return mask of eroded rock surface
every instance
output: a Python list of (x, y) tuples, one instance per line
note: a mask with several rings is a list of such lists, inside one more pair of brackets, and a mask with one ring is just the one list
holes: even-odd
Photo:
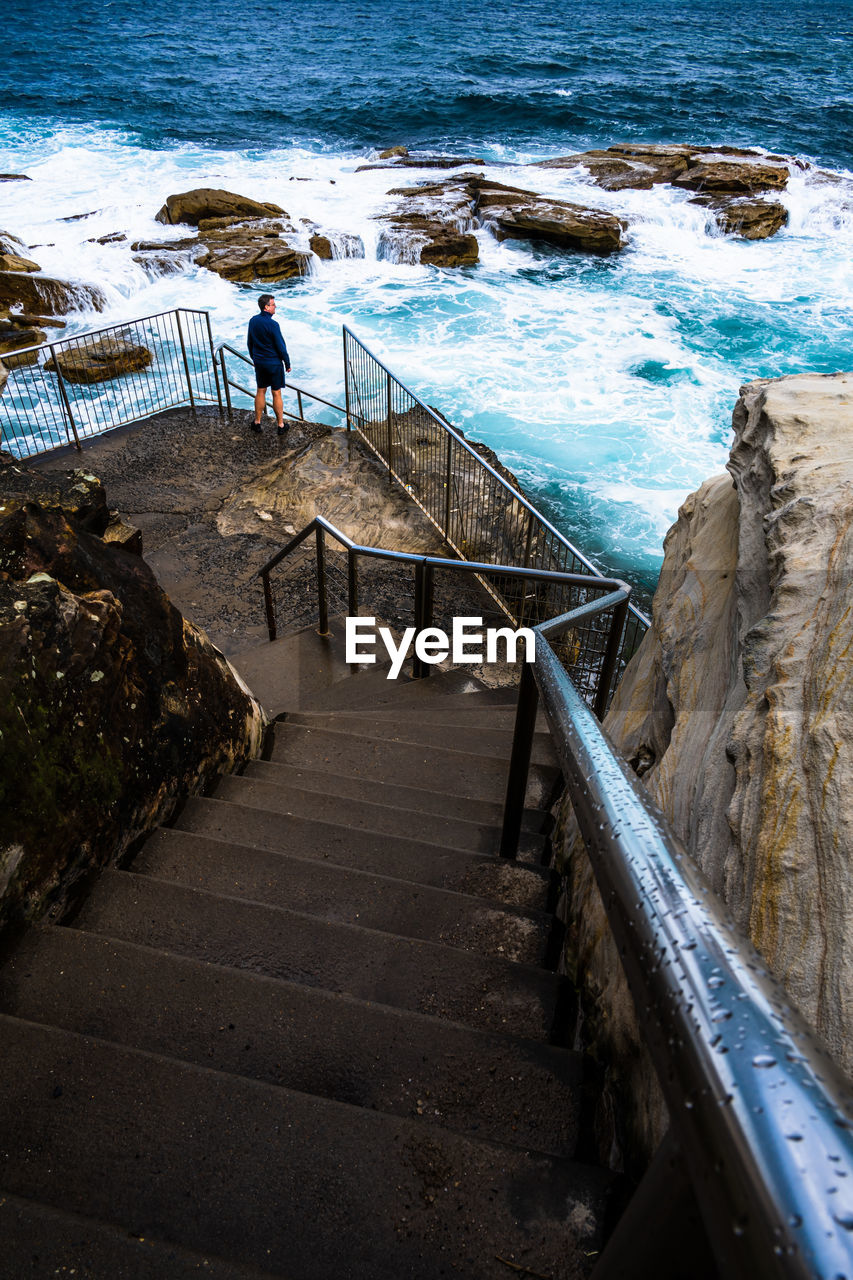
[(67, 381), (80, 384), (96, 383), (143, 370), (151, 364), (153, 357), (149, 349), (125, 335), (121, 334), (93, 340), (82, 340), (75, 344), (66, 346), (45, 364), (45, 368), (51, 372), (59, 370)]
[(0, 455), (0, 922), (38, 916), (51, 902), (61, 904), (76, 878), (118, 856), (134, 839), (167, 816), (179, 797), (259, 752), (264, 714), (219, 652), (172, 606), (142, 558), (118, 544), (104, 540), (111, 519), (103, 489), (93, 476), (80, 472), (44, 477), (29, 471), (7, 455)]
[(666, 183), (698, 193), (696, 202), (713, 208), (717, 224), (724, 233), (755, 240), (769, 237), (787, 223), (787, 211), (778, 201), (754, 198), (786, 188), (792, 161), (780, 156), (767, 156), (754, 150), (726, 147), (718, 148), (672, 145), (617, 144), (605, 150), (594, 150), (536, 163), (534, 167), (552, 169), (584, 167), (599, 186), (607, 190), (648, 189), (655, 185)]
[(623, 246), (625, 223), (610, 213), (539, 196), (534, 192), (497, 183), (476, 174), (463, 174), (432, 184), (394, 189), (387, 194), (402, 197), (394, 212), (381, 216), (386, 228), (380, 235), (380, 254), (399, 260), (445, 266), (469, 265), (478, 259), (478, 245), (472, 230), (485, 226), (499, 239), (538, 240), (559, 247), (600, 254), (613, 253)]
[[(850, 643), (853, 590), (853, 373), (828, 376), (806, 375), (752, 383), (743, 388), (733, 418), (735, 437), (728, 475), (711, 479), (685, 503), (670, 534), (650, 631), (626, 673), (605, 724), (610, 738), (643, 777), (644, 783), (804, 1015), (819, 1032), (844, 1070), (853, 1071), (853, 821), (848, 798), (853, 786), (853, 659)], [(562, 857), (570, 877), (577, 966), (589, 965), (590, 995), (606, 1011), (600, 1030), (618, 1047), (630, 1081), (648, 1100), (645, 1124), (656, 1109), (649, 1068), (638, 1066), (638, 1036), (631, 1004), (584, 856), (568, 839)]]

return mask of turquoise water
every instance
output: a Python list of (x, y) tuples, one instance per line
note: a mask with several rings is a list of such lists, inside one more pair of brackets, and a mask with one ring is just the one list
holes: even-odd
[[(0, 171), (27, 172), (34, 182), (0, 184), (0, 226), (23, 238), (46, 271), (99, 283), (108, 294), (107, 323), (181, 304), (211, 309), (216, 337), (241, 343), (254, 292), (201, 271), (151, 279), (132, 259), (129, 240), (165, 236), (152, 217), (168, 193), (200, 185), (222, 186), (283, 205), (293, 217), (363, 237), (366, 257), (318, 264), (314, 275), (278, 288), (279, 311), (298, 381), (328, 394), (340, 391), (340, 325), (347, 322), (413, 388), (467, 431), (491, 444), (563, 529), (604, 566), (650, 582), (660, 562), (662, 537), (685, 495), (724, 465), (737, 387), (752, 377), (850, 368), (853, 330), (853, 6), (647, 2), (630, 7), (614, 3), (435, 3), (427, 9), (372, 0), (357, 4), (148, 2), (142, 11), (106, 1), (40, 4), (7, 4), (0, 68)], [(481, 264), (458, 273), (377, 260), (375, 220), (400, 176), (355, 170), (380, 147), (398, 144), (484, 157), (492, 177), (617, 212), (631, 223), (629, 247), (612, 262), (497, 242), (480, 233)], [(575, 172), (519, 171), (516, 165), (626, 140), (748, 145), (798, 156), (813, 167), (797, 171), (786, 194), (789, 227), (768, 242), (747, 244), (709, 234), (707, 215), (676, 191), (604, 193)], [(118, 229), (129, 233), (126, 245), (98, 246), (91, 239)], [(73, 322), (84, 329), (95, 319), (81, 313)]]

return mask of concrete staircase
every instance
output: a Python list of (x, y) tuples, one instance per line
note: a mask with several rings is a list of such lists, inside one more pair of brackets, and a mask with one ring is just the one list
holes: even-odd
[(556, 766), (547, 734), (538, 734), (519, 863), (496, 858), (513, 714), (512, 695), (486, 690), (455, 671), (414, 684), (344, 667), (333, 645), (306, 633), (237, 658), (237, 665), (272, 712), (290, 714), (276, 726), (268, 757), (221, 781), (214, 795), (190, 800), (170, 826), (156, 831), (125, 867), (105, 871), (71, 919), (28, 929), (0, 969), (0, 1022), (3, 1047), (0, 1101), (0, 1277), (148, 1278), (280, 1276), (296, 1280), (536, 1276), (559, 1280), (590, 1274), (618, 1191), (613, 1175), (578, 1158), (585, 1120), (583, 1062), (559, 1043), (570, 1021), (572, 991), (553, 970), (559, 947), (550, 874), (542, 865)]

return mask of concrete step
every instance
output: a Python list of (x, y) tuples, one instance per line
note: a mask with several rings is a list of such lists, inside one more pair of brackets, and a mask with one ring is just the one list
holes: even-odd
[(5, 1016), (0, 1018), (6, 1087), (0, 1106), (0, 1180), (9, 1194), (123, 1226), (127, 1231), (298, 1280), (398, 1280), (431, 1280), (452, 1270), (473, 1280), (494, 1280), (510, 1267), (549, 1276), (581, 1277), (601, 1243), (601, 1227), (614, 1178), (604, 1171), (467, 1138), (408, 1119), (386, 1116)]
[[(470, 728), (513, 730), (516, 716), (516, 699), (509, 703), (485, 703), (477, 693), (460, 696), (447, 695), (419, 705), (388, 703), (376, 706), (347, 708), (336, 712), (304, 711), (293, 714), (313, 718), (332, 714), (345, 723), (367, 716), (378, 721), (393, 721), (405, 713), (411, 724), (428, 724), (457, 725)], [(537, 732), (549, 734), (547, 718), (541, 710), (537, 717)]]
[[(499, 828), (503, 820), (503, 803), (458, 796), (451, 796), (417, 787), (411, 787), (353, 776), (336, 775), (324, 770), (305, 769), (273, 761), (255, 760), (246, 765), (242, 776), (253, 777), (321, 795), (352, 799), (362, 799), (415, 813), (435, 814)], [(545, 833), (550, 831), (554, 821), (547, 810), (527, 809), (524, 814), (523, 829), (532, 833)]]
[[(226, 775), (217, 784), (214, 794), (219, 799), (276, 813), (312, 819), (318, 812), (318, 794), (282, 784), (267, 774), (260, 777), (253, 771), (242, 776)], [(322, 813), (324, 822), (336, 823), (350, 830), (368, 831), (390, 837), (407, 836), (413, 831), (413, 816), (408, 810), (371, 802), (372, 794), (368, 786), (365, 790), (366, 799), (341, 798), (332, 794), (322, 797)], [(445, 848), (495, 855), (499, 852), (501, 833), (500, 828), (432, 813), (420, 813), (416, 821), (418, 840)], [(543, 859), (544, 836), (524, 831), (519, 845), (519, 856), (522, 861), (538, 863)]]
[(564, 1049), (470, 1029), (456, 1024), (238, 970), (220, 967), (69, 928), (43, 926), (30, 929), (0, 975), (0, 1011), (9, 1015), (95, 1036), (121, 1044), (394, 1115), (415, 1117), (461, 1132), (559, 1156), (572, 1156), (577, 1142), (582, 1066), (578, 1056)]
[(150, 1234), (136, 1235), (124, 1228), (77, 1213), (70, 1213), (0, 1191), (0, 1280), (43, 1280), (47, 1277), (79, 1277), (83, 1280), (198, 1280), (202, 1276), (210, 1280), (270, 1280), (271, 1273), (225, 1261), (207, 1252), (190, 1251), (152, 1238)]
[(499, 708), (514, 707), (517, 701), (517, 687), (492, 689), (473, 677), (463, 668), (433, 673), (429, 678), (416, 680), (402, 676), (395, 681), (380, 672), (371, 676), (362, 667), (348, 684), (342, 685), (331, 694), (304, 698), (297, 709), (319, 711), (327, 710), (360, 712), (367, 710), (408, 706), (417, 709), (453, 705), (464, 706), (473, 698), (480, 708), (492, 707)]
[(473, 895), (516, 906), (540, 910), (546, 908), (551, 882), (551, 874), (542, 868), (436, 846), (414, 838), (387, 840), (372, 833), (348, 829), (338, 824), (281, 815), (213, 798), (196, 797), (189, 800), (172, 824), (174, 829), (247, 847), (247, 859), (256, 848), (276, 851), (310, 859), (328, 859), (333, 863), (416, 883)]
[(209, 962), (349, 994), (354, 997), (452, 1020), (473, 1027), (547, 1041), (556, 1025), (567, 1025), (563, 1018), (573, 997), (568, 982), (555, 974), (500, 958), (482, 956), (436, 943), (410, 939), (344, 924), (333, 923), (281, 908), (197, 890), (129, 872), (107, 870), (73, 920), (74, 927)]
[[(429, 790), (500, 801), (505, 797), (508, 766), (507, 761), (490, 756), (435, 746), (422, 746), (323, 728), (317, 729), (286, 722), (277, 732), (271, 756), (273, 760), (301, 767), (321, 768), (327, 766), (333, 773), (377, 778), (414, 787), (426, 783)], [(529, 808), (547, 808), (559, 777), (558, 768), (532, 764), (525, 801)]]
[(133, 860), (133, 872), (211, 892), (285, 908), (332, 922), (352, 924), (405, 937), (428, 940), (487, 955), (496, 955), (534, 965), (544, 965), (554, 918), (542, 912), (523, 911), (470, 896), (317, 861), (257, 850), (247, 857), (245, 847), (210, 841), (170, 828), (154, 832)]
[[(357, 715), (351, 711), (346, 715), (302, 711), (288, 714), (283, 727), (288, 731), (295, 725), (327, 729), (396, 742), (439, 747), (452, 746), (454, 750), (509, 760), (514, 736), (512, 727), (470, 725), (458, 719), (451, 724), (445, 719), (436, 723), (423, 719), (410, 708), (403, 711)], [(534, 737), (530, 759), (535, 763), (558, 768), (558, 761), (549, 733), (537, 732)]]

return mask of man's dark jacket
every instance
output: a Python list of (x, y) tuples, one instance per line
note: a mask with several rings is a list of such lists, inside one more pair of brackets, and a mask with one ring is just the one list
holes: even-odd
[(290, 372), (290, 362), (286, 346), (278, 324), (273, 317), (266, 312), (261, 312), (251, 318), (248, 325), (247, 346), (250, 355), (255, 365), (268, 368), (278, 366), (283, 360), (286, 370)]

